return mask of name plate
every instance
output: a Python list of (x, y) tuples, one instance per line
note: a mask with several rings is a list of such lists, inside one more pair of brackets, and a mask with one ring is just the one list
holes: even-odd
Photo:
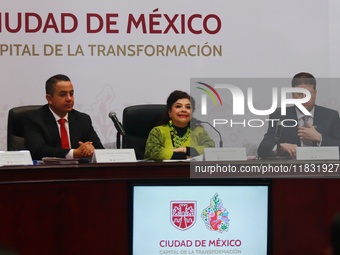
[(339, 158), (339, 147), (335, 146), (322, 146), (320, 147), (297, 147), (296, 155), (296, 159), (299, 160), (338, 160)]
[(0, 165), (4, 166), (17, 165), (33, 165), (33, 163), (31, 155), (29, 151), (0, 151)]
[(94, 163), (106, 163), (125, 162), (137, 162), (136, 157), (134, 149), (96, 149), (93, 156), (92, 161)]
[(204, 156), (206, 161), (240, 161), (247, 160), (246, 152), (245, 148), (241, 147), (236, 147), (238, 148), (205, 148), (204, 151)]

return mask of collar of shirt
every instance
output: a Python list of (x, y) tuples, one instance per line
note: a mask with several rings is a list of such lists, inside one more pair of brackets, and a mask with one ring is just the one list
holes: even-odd
[[(64, 117), (65, 120), (66, 118), (65, 127), (67, 131), (68, 136), (70, 145), (71, 145), (70, 137), (68, 117), (68, 112)], [(74, 153), (74, 149), (70, 149), (70, 150), (66, 156), (64, 157), (68, 159), (72, 159), (74, 158), (73, 153)], [(60, 126), (60, 124), (58, 122), (59, 119), (61, 119), (58, 115), (54, 113), (52, 109), (49, 107), (50, 110), (55, 119), (58, 126)], [(58, 128), (59, 132), (60, 134), (60, 128)]]
[[(53, 110), (49, 107), (50, 110), (56, 121), (57, 123), (59, 119), (61, 119), (57, 114), (53, 112)], [(62, 118), (66, 120), (66, 124), (68, 125), (68, 113)]]
[[(296, 109), (297, 119), (299, 123), (299, 126), (303, 125), (303, 119), (302, 119), (305, 115), (299, 110), (297, 109), (299, 108), (294, 108)], [(311, 125), (313, 125), (314, 116), (315, 106), (314, 106), (312, 110), (309, 112), (313, 115), (308, 119), (308, 123)]]

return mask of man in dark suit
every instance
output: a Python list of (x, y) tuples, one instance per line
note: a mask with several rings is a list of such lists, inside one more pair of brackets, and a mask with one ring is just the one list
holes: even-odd
[[(95, 149), (104, 149), (102, 144), (92, 125), (91, 119), (89, 115), (80, 112), (73, 109), (74, 101), (74, 91), (73, 86), (69, 78), (61, 73), (50, 78), (46, 82), (46, 98), (48, 103), (37, 110), (27, 114), (25, 121), (25, 145), (30, 151), (33, 159), (41, 159), (45, 157), (76, 158), (87, 158), (92, 157)], [(60, 119), (64, 119), (65, 124), (59, 123)], [(65, 126), (65, 129), (60, 129), (61, 126)], [(61, 135), (64, 138), (62, 143)]]
[[(279, 138), (279, 148), (276, 147), (277, 144), (275, 138), (277, 128), (277, 124), (269, 125), (268, 129), (258, 149), (258, 156), (264, 159), (275, 155), (276, 153), (281, 156), (288, 156), (294, 158), (296, 157), (296, 148), (299, 146), (340, 146), (340, 121), (338, 111), (315, 105), (317, 91), (316, 90), (316, 80), (312, 74), (302, 72), (295, 75), (292, 80), (292, 87), (298, 87), (306, 89), (311, 93), (311, 97), (309, 101), (302, 104), (313, 116), (307, 117), (298, 109), (294, 106), (286, 108), (286, 115), (282, 117), (280, 108), (270, 115), (269, 119), (288, 120), (283, 122), (285, 124), (281, 130), (281, 135)], [(306, 96), (302, 93), (293, 93), (292, 97), (296, 99)]]

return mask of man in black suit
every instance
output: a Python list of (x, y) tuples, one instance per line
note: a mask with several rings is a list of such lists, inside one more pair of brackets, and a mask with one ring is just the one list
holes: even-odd
[[(37, 110), (29, 113), (24, 121), (25, 139), (25, 145), (30, 151), (33, 159), (41, 159), (45, 157), (76, 158), (87, 158), (92, 157), (95, 149), (104, 149), (102, 144), (92, 125), (91, 119), (89, 115), (80, 112), (73, 109), (74, 101), (74, 91), (73, 86), (69, 78), (61, 73), (50, 78), (46, 82), (46, 98), (48, 103)], [(59, 119), (65, 119), (65, 124), (66, 132), (60, 131)], [(66, 145), (62, 146), (61, 137), (62, 132), (66, 133)]]
[[(275, 134), (276, 136), (277, 125), (269, 125), (268, 129), (258, 149), (258, 156), (264, 159), (275, 155), (275, 153), (281, 156), (289, 156), (295, 159), (296, 155), (296, 148), (299, 146), (340, 146), (340, 123), (339, 114), (337, 111), (316, 105), (315, 104), (317, 91), (316, 90), (316, 80), (312, 74), (302, 72), (295, 75), (292, 80), (292, 87), (297, 87), (306, 89), (311, 93), (311, 97), (309, 101), (302, 104), (313, 116), (307, 118), (299, 109), (294, 106), (286, 108), (286, 115), (282, 117), (280, 108), (270, 115), (269, 119), (279, 119), (280, 121), (290, 119), (293, 121), (285, 121), (285, 126), (282, 126), (281, 133), (279, 140), (279, 148), (276, 148)], [(305, 93), (293, 93), (292, 97), (297, 99), (305, 96)]]

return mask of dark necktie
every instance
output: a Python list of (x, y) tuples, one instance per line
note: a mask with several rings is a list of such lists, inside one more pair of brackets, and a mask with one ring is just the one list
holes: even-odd
[(310, 127), (308, 125), (308, 121), (310, 117), (308, 116), (304, 116), (302, 117), (303, 121), (303, 127)]
[(70, 148), (68, 136), (67, 131), (65, 127), (65, 121), (67, 120), (63, 119), (59, 119), (58, 122), (60, 125), (60, 132), (62, 148), (67, 149), (69, 149)]
[[(308, 121), (310, 117), (311, 116), (304, 116), (302, 117), (303, 121), (303, 127), (309, 128)], [(313, 146), (313, 141), (309, 140), (302, 140), (303, 146)]]

